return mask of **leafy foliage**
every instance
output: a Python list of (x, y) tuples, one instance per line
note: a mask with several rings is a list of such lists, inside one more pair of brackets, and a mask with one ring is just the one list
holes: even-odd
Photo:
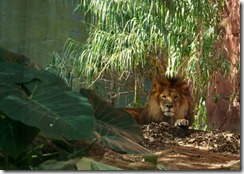
[(28, 126), (18, 121), (11, 120), (11, 119), (6, 118), (4, 119), (0, 119), (0, 135), (1, 139), (0, 144), (1, 149), (7, 154), (8, 154), (14, 158), (16, 158), (27, 149), (25, 148), (28, 147), (39, 132), (39, 130), (37, 128)]
[(39, 169), (42, 170), (74, 170), (76, 169), (75, 164), (76, 163), (75, 160), (72, 159), (67, 161), (61, 161), (53, 160), (54, 159), (46, 161), (39, 166)]
[[(90, 90), (82, 89), (80, 93), (72, 91), (63, 80), (55, 75), (43, 70), (36, 64), (29, 59), (26, 60), (21, 57), (1, 48), (0, 53), (0, 122), (0, 162), (4, 157), (7, 164), (4, 168), (9, 169), (6, 166), (25, 168), (33, 167), (33, 160), (32, 156), (37, 156), (42, 161), (46, 158), (42, 151), (47, 146), (52, 149), (50, 153), (50, 157), (55, 157), (58, 152), (65, 151), (65, 155), (67, 159), (82, 156), (86, 153), (80, 152), (85, 150), (101, 137), (104, 142), (104, 145), (115, 150), (131, 153), (149, 153), (148, 150), (140, 146), (137, 142), (142, 141), (143, 137), (140, 128), (134, 119), (126, 112), (118, 108), (116, 109), (110, 104), (106, 102)], [(78, 141), (88, 142), (81, 151), (76, 151), (72, 146), (72, 142)], [(52, 167), (63, 168), (70, 167), (69, 161), (58, 164)], [(33, 62), (26, 64), (22, 62)]]
[(129, 153), (149, 153), (149, 151), (136, 143), (136, 142), (140, 142), (144, 140), (141, 130), (136, 121), (126, 112), (120, 108), (116, 108), (109, 103), (103, 100), (94, 92), (90, 90), (86, 89), (81, 89), (80, 92), (83, 96), (87, 97), (94, 108), (96, 120), (95, 127), (96, 132), (100, 135), (104, 145), (112, 149), (119, 151), (123, 151)]
[(95, 171), (100, 170), (122, 170), (116, 167), (111, 166), (100, 163), (88, 158), (83, 158), (79, 160), (76, 164), (76, 165), (79, 171), (80, 170), (97, 170)]
[(83, 138), (91, 138), (94, 123), (93, 110), (87, 99), (79, 95), (66, 86), (62, 80), (54, 75), (44, 71), (38, 71), (30, 69), (21, 65), (8, 63), (0, 63), (0, 70), (1, 68), (0, 76), (1, 80), (0, 82), (1, 86), (0, 90), (1, 94), (0, 101), (0, 110), (5, 114), (14, 120), (18, 120), (30, 126), (36, 127), (43, 131), (48, 136), (52, 138), (57, 138), (64, 137), (69, 140), (73, 140)]
[[(107, 98), (117, 101), (117, 106), (123, 99), (122, 94), (126, 95), (124, 91), (134, 91), (133, 100), (129, 99), (128, 105), (141, 105), (140, 99), (145, 93), (145, 80), (152, 78), (156, 74), (182, 75), (189, 79), (192, 83), (194, 97), (197, 103), (196, 108), (196, 112), (199, 122), (196, 127), (201, 127), (203, 117), (206, 112), (204, 104), (206, 94), (211, 74), (222, 68), (221, 63), (216, 65), (214, 58), (214, 43), (219, 37), (218, 27), (221, 17), (218, 5), (222, 3), (222, 0), (214, 2), (208, 0), (200, 1), (185, 0), (181, 1), (131, 0), (124, 1), (112, 0), (82, 0), (78, 8), (86, 12), (86, 21), (90, 26), (90, 32), (86, 43), (82, 44), (69, 38), (64, 48), (64, 56), (54, 55), (54, 63), (47, 68), (56, 72), (67, 81), (72, 88), (82, 85), (86, 87), (95, 89), (99, 88), (99, 84), (103, 81), (103, 95)], [(130, 85), (124, 85), (125, 81), (130, 81)], [(113, 91), (114, 95), (110, 94), (106, 91)], [(201, 108), (199, 112), (197, 108)]]

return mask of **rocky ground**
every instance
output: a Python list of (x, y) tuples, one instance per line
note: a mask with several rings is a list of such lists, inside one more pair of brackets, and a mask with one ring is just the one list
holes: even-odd
[(171, 126), (166, 123), (154, 123), (141, 126), (146, 141), (141, 145), (151, 150), (156, 157), (156, 160), (147, 160), (147, 158), (140, 156), (125, 154), (120, 154), (107, 149), (101, 162), (113, 165), (123, 169), (132, 170), (240, 170), (240, 135), (229, 131), (222, 131), (218, 130), (210, 131), (202, 131)]

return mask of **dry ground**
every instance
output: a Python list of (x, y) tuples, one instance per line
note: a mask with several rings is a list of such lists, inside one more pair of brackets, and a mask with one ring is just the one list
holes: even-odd
[(146, 162), (147, 159), (140, 156), (125, 154), (120, 154), (106, 148), (103, 158), (96, 159), (97, 161), (128, 170), (240, 170), (240, 135), (229, 131), (221, 131), (217, 130), (213, 131), (200, 131), (191, 129), (187, 129), (171, 126), (166, 123), (153, 123), (148, 125), (144, 125), (141, 127), (146, 141), (142, 145), (153, 152), (157, 158), (154, 164), (153, 162), (153, 158), (149, 157), (150, 162)]

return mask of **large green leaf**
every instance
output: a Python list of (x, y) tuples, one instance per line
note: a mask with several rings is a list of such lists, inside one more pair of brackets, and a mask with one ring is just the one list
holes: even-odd
[(90, 138), (93, 136), (94, 122), (94, 111), (88, 100), (72, 90), (65, 84), (63, 80), (52, 74), (42, 70), (38, 71), (35, 70), (22, 65), (6, 62), (0, 62), (0, 110), (5, 114), (14, 120), (18, 120), (27, 125), (39, 128), (42, 131), (48, 136), (52, 138), (57, 138), (64, 137), (71, 140), (86, 138)]
[(36, 128), (28, 126), (18, 121), (16, 121), (9, 119), (6, 117), (5, 119), (1, 118), (0, 119), (0, 149), (1, 149), (7, 154), (15, 158), (17, 158), (21, 153), (25, 151), (30, 144), (39, 132), (40, 131)]
[(52, 159), (47, 161), (46, 161), (39, 165), (38, 169), (41, 170), (76, 170), (76, 161), (72, 159), (67, 161), (58, 161), (54, 159)]
[(83, 158), (79, 160), (76, 164), (78, 170), (122, 170), (122, 169), (112, 166), (98, 162), (88, 158), (83, 157)]
[(129, 153), (149, 153), (149, 151), (138, 144), (138, 142), (144, 141), (143, 135), (139, 126), (135, 120), (126, 112), (120, 108), (116, 108), (109, 103), (99, 97), (96, 93), (91, 90), (85, 89), (81, 89), (80, 92), (83, 96), (87, 97), (93, 106), (94, 107), (96, 120), (95, 126), (95, 130), (101, 135), (104, 145), (117, 151), (121, 151)]

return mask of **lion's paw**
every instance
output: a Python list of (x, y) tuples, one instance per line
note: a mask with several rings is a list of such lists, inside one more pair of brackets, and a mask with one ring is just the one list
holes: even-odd
[(175, 126), (184, 127), (188, 127), (189, 125), (189, 121), (185, 119), (178, 119), (177, 121), (176, 119)]
[(162, 126), (169, 126), (171, 125), (167, 122), (160, 122), (159, 125)]

